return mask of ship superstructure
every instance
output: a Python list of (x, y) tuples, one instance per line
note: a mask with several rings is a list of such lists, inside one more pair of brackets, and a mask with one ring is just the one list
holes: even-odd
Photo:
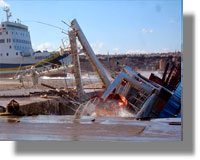
[(41, 67), (44, 65), (48, 65), (52, 62), (54, 61), (58, 61), (63, 58), (67, 56), (66, 55), (62, 56), (57, 52), (51, 52), (51, 53), (46, 51), (42, 52), (41, 51), (35, 52), (34, 51), (32, 47), (30, 35), (30, 33), (28, 29), (28, 26), (21, 24), (20, 20), (18, 19), (17, 21), (13, 22), (9, 21), (11, 14), (8, 7), (7, 7), (3, 10), (6, 12), (7, 20), (1, 23), (0, 28), (0, 76), (2, 79), (2, 75), (11, 74), (16, 72), (17, 71), (22, 70), (29, 66), (35, 65), (37, 67)]

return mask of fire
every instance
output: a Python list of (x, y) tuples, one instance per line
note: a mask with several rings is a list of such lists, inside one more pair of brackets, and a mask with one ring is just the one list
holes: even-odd
[(125, 109), (128, 103), (127, 99), (122, 95), (120, 94), (111, 94), (106, 101), (99, 101), (99, 102), (95, 107), (95, 109), (94, 109), (98, 117), (99, 116), (117, 116), (119, 113), (120, 109)]
[(123, 104), (125, 107), (128, 103), (127, 99), (123, 96), (124, 95), (119, 94), (120, 97), (122, 102), (120, 104), (123, 102)]

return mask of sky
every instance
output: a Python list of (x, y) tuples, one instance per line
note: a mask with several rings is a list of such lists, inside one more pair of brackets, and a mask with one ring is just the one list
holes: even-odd
[(101, 1), (89, 0), (76, 1), (64, 0), (0, 0), (0, 21), (4, 21), (6, 18), (5, 13), (3, 10), (4, 6), (9, 6), (12, 16), (9, 21), (15, 21), (16, 19), (20, 19), (22, 23), (29, 27), (33, 48), (43, 50), (57, 50), (62, 43), (61, 39), (67, 39), (67, 35), (63, 33), (59, 29), (36, 22), (37, 21), (57, 26), (66, 30), (71, 29), (60, 21), (64, 21), (69, 24), (75, 18), (78, 22), (88, 40), (96, 54), (107, 54), (108, 51), (111, 54), (120, 54), (127, 53), (131, 54), (140, 53), (156, 53), (177, 51), (181, 51), (182, 41), (182, 0), (126, 0), (128, 1), (120, 0), (105, 0)]

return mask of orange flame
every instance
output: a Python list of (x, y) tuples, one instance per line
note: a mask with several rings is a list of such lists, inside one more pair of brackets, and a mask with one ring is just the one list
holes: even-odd
[(124, 103), (124, 105), (125, 107), (128, 103), (127, 99), (123, 96), (124, 95), (119, 94), (120, 97), (122, 102)]

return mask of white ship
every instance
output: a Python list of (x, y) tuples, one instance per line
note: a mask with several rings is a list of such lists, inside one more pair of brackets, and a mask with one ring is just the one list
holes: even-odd
[(26, 25), (20, 24), (22, 23), (18, 20), (14, 22), (9, 21), (11, 14), (8, 7), (7, 7), (3, 10), (6, 12), (7, 20), (5, 21), (0, 24), (0, 78), (2, 78), (13, 75), (28, 68), (29, 67), (34, 66), (40, 68), (44, 67), (42, 66), (50, 65), (54, 63), (61, 63), (59, 62), (69, 54), (67, 54), (61, 55), (60, 53), (56, 52), (51, 52), (51, 53), (46, 51), (40, 52), (41, 51), (35, 52), (33, 50), (31, 42), (30, 34)]

